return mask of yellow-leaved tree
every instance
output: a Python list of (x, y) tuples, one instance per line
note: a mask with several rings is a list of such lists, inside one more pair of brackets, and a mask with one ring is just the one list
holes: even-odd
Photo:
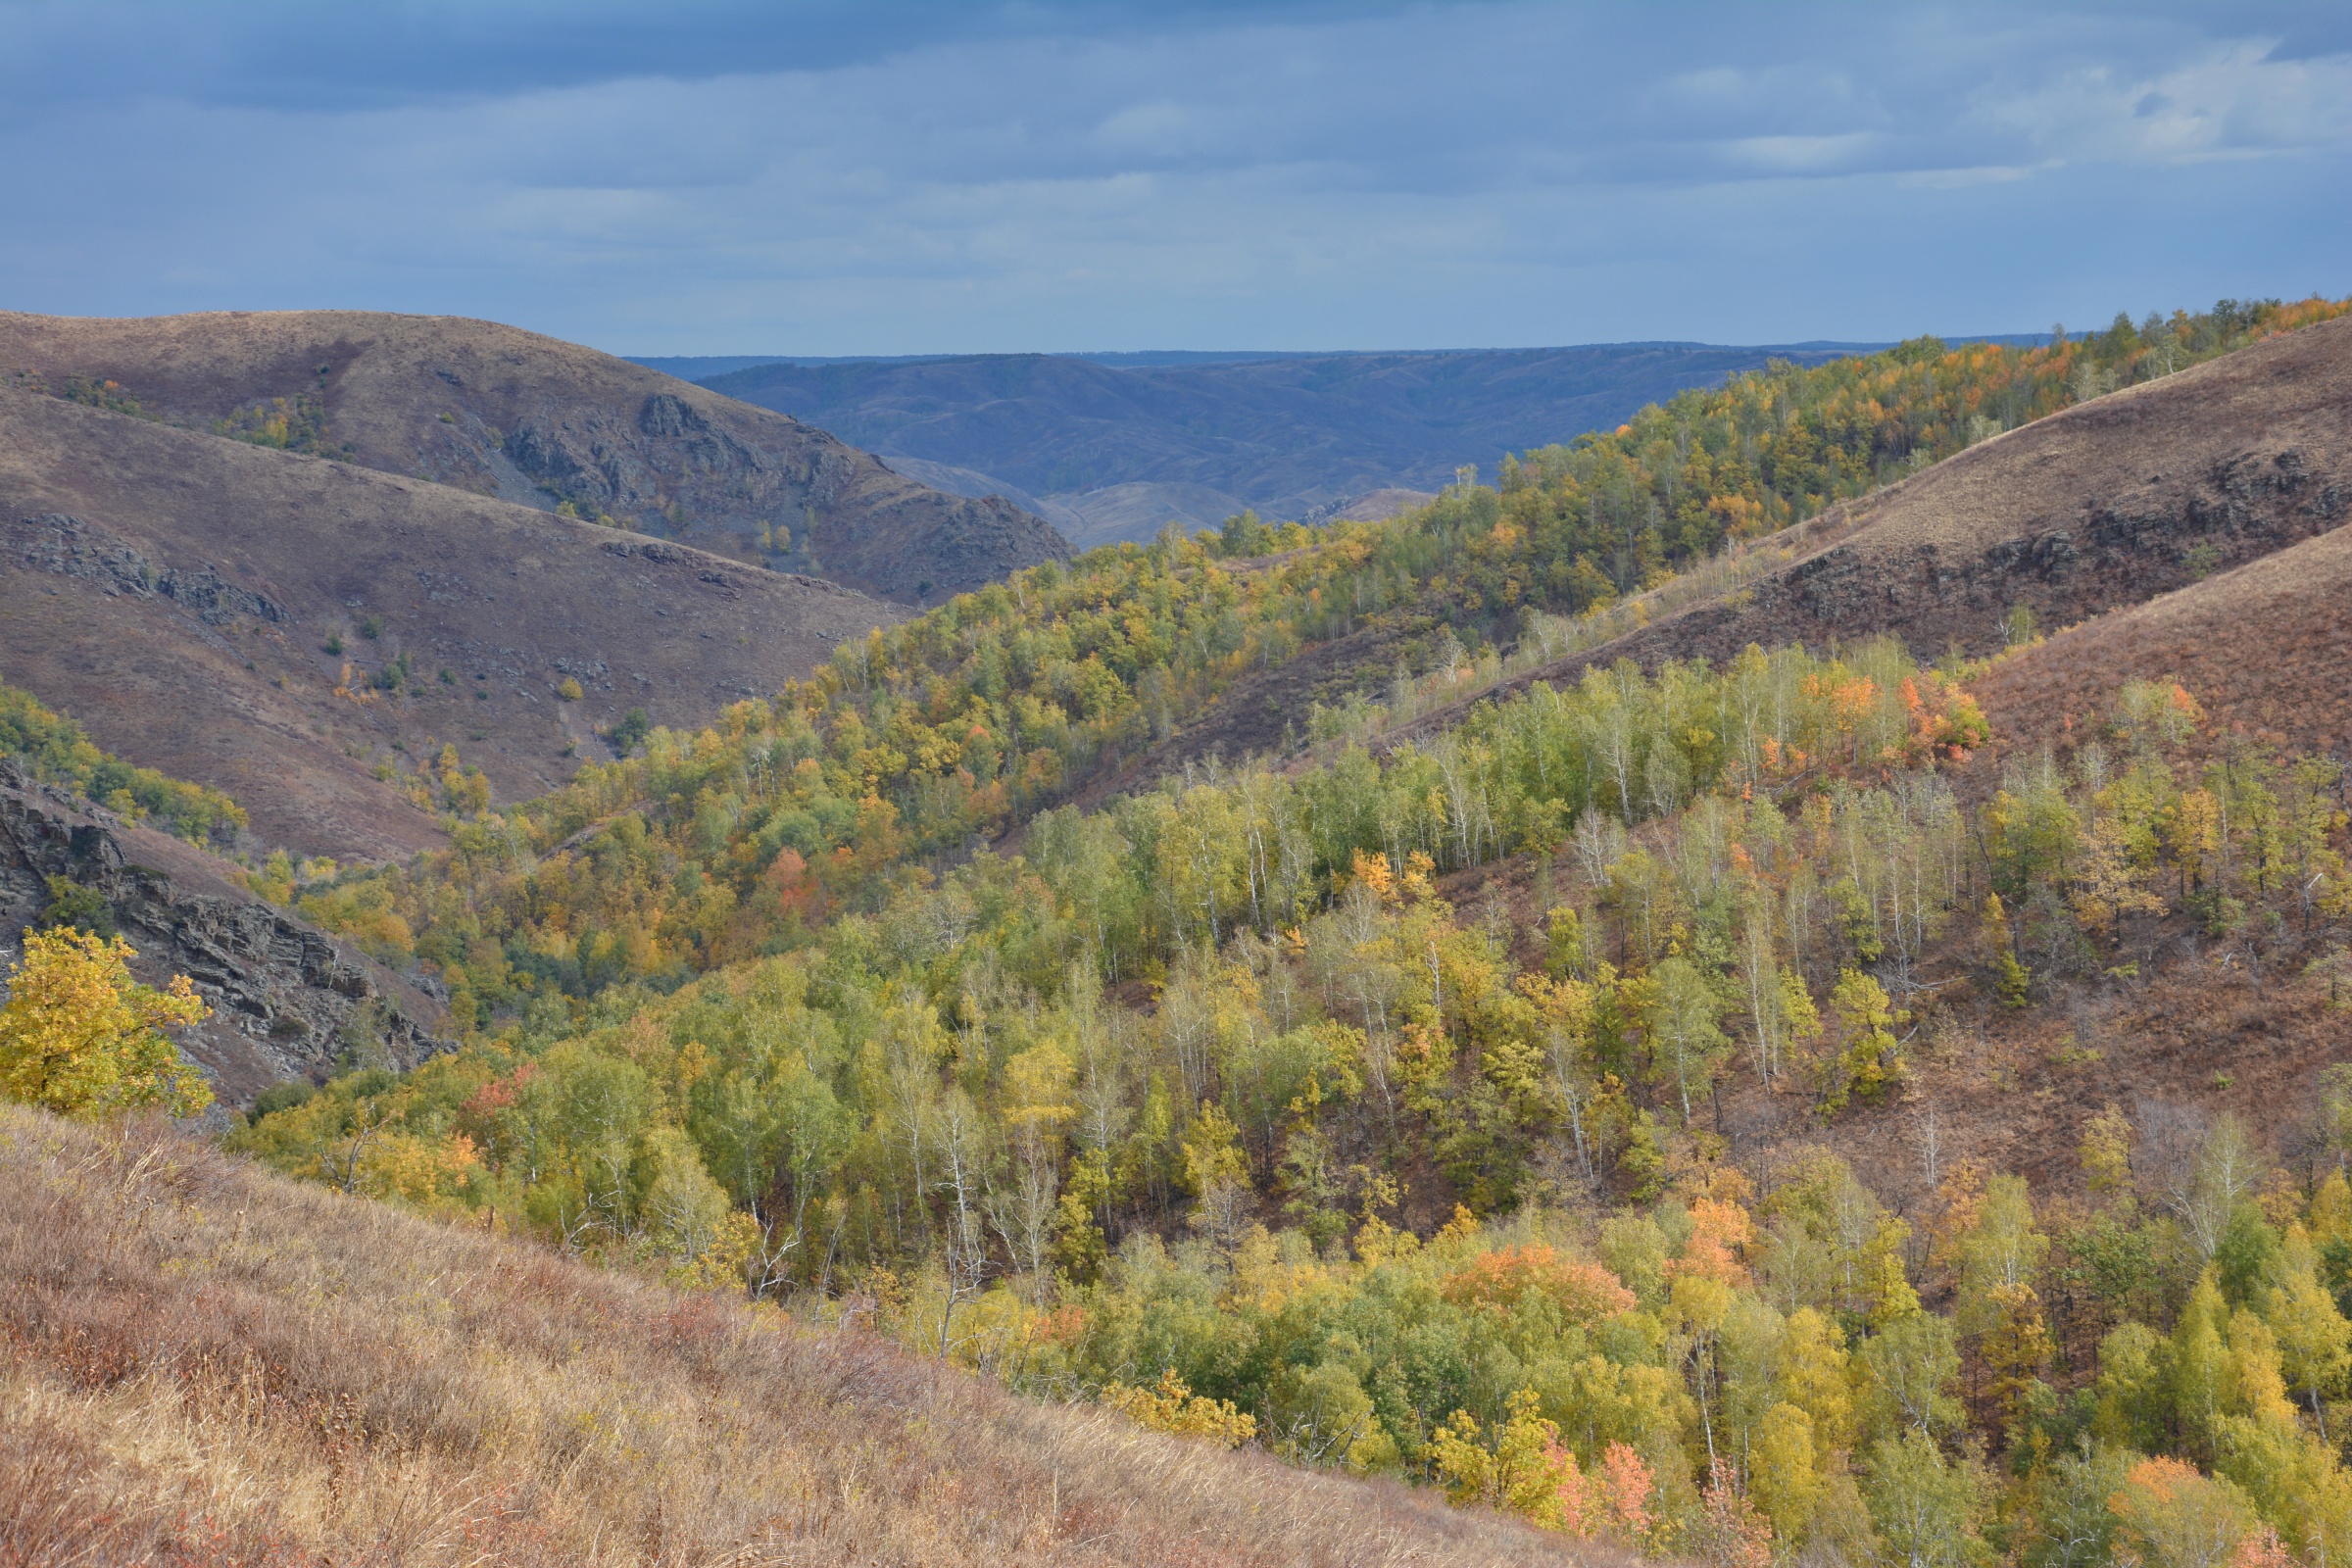
[(162, 993), (133, 980), (126, 965), (135, 953), (120, 936), (106, 939), (76, 928), (25, 932), (24, 956), (10, 975), (11, 1000), (0, 1010), (0, 1097), (41, 1106), (64, 1115), (88, 1117), (157, 1104), (175, 1116), (192, 1116), (211, 1102), (213, 1096), (200, 1073), (180, 1059), (165, 1026), (200, 1022), (210, 1011), (183, 974)]

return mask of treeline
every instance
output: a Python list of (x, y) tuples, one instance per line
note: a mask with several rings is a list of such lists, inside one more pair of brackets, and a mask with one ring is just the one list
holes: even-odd
[(1475, 555), (1468, 578), (1491, 612), (1531, 602), (1579, 612), (1740, 542), (1801, 521), (1990, 437), (2117, 388), (2159, 377), (2266, 337), (2342, 315), (2352, 304), (2315, 299), (2297, 303), (2223, 301), (2207, 314), (2151, 315), (2136, 326), (2123, 314), (2104, 331), (2071, 339), (2061, 328), (2044, 347), (1973, 344), (1953, 349), (1929, 336), (1885, 352), (1802, 368), (1782, 362), (1645, 409), (1620, 429), (1505, 460), (1499, 482), (1500, 548)]
[(337, 443), (329, 436), (323, 391), (307, 391), (291, 397), (267, 398), (213, 421), (212, 433), (254, 445), (317, 456), (348, 460), (353, 455), (349, 443)]
[[(1069, 807), (1039, 813), (1028, 825), (1028, 861), (1080, 893), (1098, 934), (1090, 957), (1108, 978), (1159, 970), (1180, 948), (1218, 944), (1244, 923), (1267, 932), (1313, 909), (1360, 851), (1403, 864), (1412, 851), (1448, 869), (1563, 844), (1573, 824), (1607, 814), (1624, 823), (1666, 814), (1728, 782), (1749, 792), (1832, 773), (1866, 775), (1983, 740), (1983, 720), (1964, 697), (1886, 641), (1844, 660), (1750, 652), (1719, 676), (1691, 664), (1645, 677), (1629, 665), (1476, 713), (1461, 730), (1377, 762), (1359, 750), (1295, 777), (1262, 769), (1167, 783), (1090, 816)], [(800, 945), (834, 913), (878, 907), (890, 889), (930, 876), (906, 858), (924, 842), (875, 791), (862, 725), (823, 727), (794, 694), (730, 709), (724, 727), (694, 738), (654, 731), (644, 758), (583, 771), (571, 785), (523, 808), (459, 825), (453, 850), (404, 869), (360, 871), (301, 894), (301, 912), (398, 962), (425, 959), (451, 984), (460, 1020), (483, 1028), (541, 993), (581, 998), (624, 980), (672, 985), (724, 963)], [(975, 753), (991, 743), (978, 721), (964, 737)]]
[(0, 758), (20, 763), (34, 779), (61, 786), (134, 822), (150, 821), (194, 844), (231, 848), (247, 824), (246, 812), (230, 797), (210, 788), (170, 778), (155, 769), (135, 766), (97, 748), (77, 722), (45, 707), (26, 692), (0, 683)]

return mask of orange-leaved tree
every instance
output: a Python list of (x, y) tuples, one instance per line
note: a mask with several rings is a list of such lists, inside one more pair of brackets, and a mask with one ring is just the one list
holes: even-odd
[(164, 1027), (201, 1021), (209, 1010), (183, 974), (161, 992), (133, 981), (126, 963), (136, 954), (120, 936), (107, 939), (74, 928), (25, 932), (24, 956), (10, 974), (11, 1001), (0, 1011), (0, 1097), (42, 1106), (61, 1114), (88, 1117), (158, 1104), (176, 1116), (192, 1116), (214, 1098), (199, 1071), (182, 1061)]

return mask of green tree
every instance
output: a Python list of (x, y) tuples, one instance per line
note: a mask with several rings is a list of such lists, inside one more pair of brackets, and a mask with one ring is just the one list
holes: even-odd
[(1878, 1440), (1868, 1452), (1866, 1499), (1888, 1560), (1908, 1568), (1937, 1568), (1986, 1561), (1991, 1556), (1977, 1531), (1983, 1507), (1978, 1479), (1968, 1466), (1948, 1460), (1932, 1437), (1917, 1429)]
[(1688, 958), (1678, 955), (1665, 958), (1651, 970), (1655, 1001), (1646, 1018), (1653, 1077), (1675, 1084), (1686, 1127), (1691, 1121), (1693, 1094), (1705, 1096), (1731, 1047), (1719, 1024), (1728, 1008), (1709, 977)]

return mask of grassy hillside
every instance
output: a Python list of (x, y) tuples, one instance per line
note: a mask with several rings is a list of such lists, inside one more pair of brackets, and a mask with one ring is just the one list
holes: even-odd
[(442, 486), (224, 439), (22, 390), (0, 392), (0, 586), (11, 612), (0, 619), (0, 667), (13, 682), (73, 712), (101, 746), (130, 761), (236, 796), (266, 841), (308, 856), (389, 857), (442, 842), (439, 813), (467, 808), (478, 776), (497, 799), (540, 794), (569, 774), (633, 709), (663, 722), (699, 722), (731, 700), (807, 675), (841, 642), (902, 617), (900, 608), (837, 588)]
[(2061, 737), (2111, 703), (2115, 692), (2129, 679), (2170, 678), (2195, 691), (2215, 721), (2202, 735), (2207, 756), (2246, 744), (2343, 757), (2352, 738), (2352, 533), (2340, 527), (2133, 607), (2066, 627), (2029, 655), (2005, 662), (1975, 688), (2001, 733), (2019, 737)]
[(1318, 1475), (1144, 1431), (1109, 1411), (1020, 1401), (956, 1367), (909, 1355), (858, 1330), (819, 1330), (706, 1293), (682, 1293), (564, 1260), (535, 1246), (415, 1220), (383, 1206), (274, 1179), (153, 1127), (94, 1131), (0, 1106), (0, 1558), (18, 1564), (392, 1562), (410, 1565), (737, 1562), (1336, 1564), (1612, 1562), (1605, 1550), (1575, 1553), (1512, 1522), (1462, 1515), (1397, 1487)]
[(149, 820), (191, 843), (233, 849), (248, 819), (242, 808), (222, 793), (168, 777), (153, 769), (134, 766), (95, 746), (80, 725), (17, 688), (0, 684), (0, 760), (16, 763), (33, 780), (62, 788), (82, 799), (103, 805), (129, 821)]
[[(2139, 552), (2114, 571), (2086, 549), (2082, 569), (2053, 583), (2023, 548), (2019, 572), (1974, 578), (1936, 621), (1880, 591), (1854, 591), (1844, 618), (1790, 618), (1788, 632), (1856, 636), (1894, 618), (1920, 631), (1913, 657), (1943, 653), (1949, 632), (1980, 652), (1999, 645), (2016, 607), (2078, 614), (2190, 576), (2199, 541), (2220, 561), (2256, 553), (2322, 526), (2342, 445), (2343, 327), (2328, 324), (2035, 425), (1875, 496), (1858, 515), (1836, 510), (1835, 496), (1967, 439), (1953, 414), (2010, 387), (2020, 399), (2111, 374), (2087, 348), (1935, 355), (1923, 349), (1680, 400), (1624, 432), (1546, 458), (1552, 477), (1454, 490), (1433, 507), (1392, 523), (1272, 529), (1242, 516), (1220, 536), (1107, 549), (1022, 574), (840, 653), (813, 680), (734, 710), (714, 732), (662, 738), (647, 760), (609, 770), (474, 831), (481, 848), (441, 865), (318, 894), (318, 917), (390, 932), (397, 957), (431, 925), (450, 935), (424, 951), (436, 963), (466, 950), (475, 998), (514, 1011), (530, 992), (514, 974), (552, 976), (572, 996), (626, 977), (680, 976), (796, 940), (790, 933), (844, 907), (871, 909), (910, 858), (937, 865), (1062, 802), (1092, 805), (1223, 757), (1338, 750), (1434, 708), (1403, 733), (1429, 735), (1463, 717), (1470, 696), (1521, 688), (1541, 670), (1561, 686), (1622, 653), (1658, 660), (1781, 640), (1755, 595), (1793, 572), (1798, 586), (1772, 599), (1805, 605), (1803, 566), (1846, 554), (1909, 558), (1938, 539), (1957, 565), (2026, 526), (2043, 505), (2071, 508), (2139, 463), (2143, 436), (2174, 452), (2237, 454), (2261, 431), (2301, 447), (2297, 484), (2248, 488), (2248, 500), (2193, 469), (2148, 506), (2177, 548)], [(1645, 529), (1657, 551), (1695, 569), (1621, 599), (1590, 549), (1559, 569), (1568, 548), (1669, 488), (1696, 517), (1766, 531), (1728, 555)], [(1866, 406), (1885, 416), (1825, 446), (1806, 420), (1833, 429)], [(1679, 427), (1693, 432), (1679, 470), (1654, 466)], [(1807, 519), (1797, 533), (1771, 533), (1775, 510)], [(1802, 404), (1784, 434), (1769, 411)], [(1507, 664), (1498, 643), (1524, 632)]]
[(0, 312), (0, 375), (16, 383), (268, 447), (351, 461), (404, 478), (425, 478), (530, 507), (608, 520), (737, 559), (808, 572), (908, 605), (999, 579), (1008, 570), (1067, 554), (1054, 530), (1008, 505), (948, 496), (906, 479), (821, 431), (591, 350), (489, 322), (359, 312), (288, 312), (122, 319), (63, 318)]
[[(1817, 515), (1801, 527), (1716, 555), (1655, 596), (1657, 612), (1631, 626), (1621, 618), (1563, 659), (1531, 660), (1493, 695), (1534, 678), (1574, 679), (1585, 666), (1618, 660), (1727, 659), (1751, 642), (1797, 639), (1813, 645), (1893, 631), (1922, 659), (1957, 649), (1978, 655), (2006, 644), (2016, 612), (2058, 626), (2134, 604), (2340, 526), (2352, 505), (2352, 321), (2326, 319), (2186, 370), (2079, 403)], [(1418, 720), (1423, 730), (1448, 723), (1462, 701), (1491, 693), (1489, 682), (1473, 682), (1454, 705)], [(1984, 387), (1965, 387), (1952, 404), (1982, 398)]]

